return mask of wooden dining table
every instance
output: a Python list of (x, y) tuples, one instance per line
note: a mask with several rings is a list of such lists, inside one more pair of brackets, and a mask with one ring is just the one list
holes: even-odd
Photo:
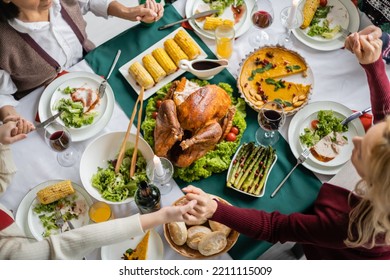
[[(126, 131), (129, 118), (137, 98), (137, 93), (118, 71), (120, 67), (176, 29), (180, 25), (158, 32), (157, 27), (185, 17), (185, 1), (180, 0), (171, 5), (166, 5), (164, 16), (160, 21), (150, 26), (135, 25), (103, 43), (87, 55), (84, 60), (69, 69), (70, 72), (80, 71), (93, 72), (99, 75), (106, 75), (118, 48), (122, 50), (122, 54), (109, 82), (114, 92), (116, 101), (111, 119), (105, 127), (89, 139), (74, 143), (73, 146), (81, 155), (89, 143), (98, 136), (114, 131)], [(234, 205), (268, 211), (279, 211), (286, 214), (294, 212), (305, 212), (311, 207), (323, 182), (326, 182), (337, 176), (315, 173), (300, 165), (274, 199), (269, 197), (271, 193), (296, 162), (295, 158), (289, 146), (287, 133), (292, 117), (288, 117), (286, 122), (280, 131), (282, 137), (275, 147), (277, 151), (278, 160), (268, 180), (264, 197), (253, 198), (225, 188), (226, 171), (190, 183), (208, 192), (220, 196)], [(329, 51), (324, 51), (312, 48), (293, 37), (292, 48), (303, 56), (314, 74), (314, 82), (309, 103), (320, 101), (334, 101), (356, 110), (364, 109), (370, 104), (369, 91), (365, 74), (354, 55), (342, 48)], [(56, 154), (44, 141), (42, 129), (29, 133), (28, 138), (11, 145), (18, 171), (8, 189), (0, 198), (0, 202), (16, 214), (21, 201), (31, 189), (43, 182), (58, 179), (69, 179), (82, 186), (78, 161), (73, 167), (62, 167), (57, 163)], [(235, 40), (234, 53), (230, 59), (228, 68), (210, 80), (211, 83), (226, 82), (232, 85), (236, 96), (240, 96), (235, 85), (240, 63), (253, 48), (249, 45), (248, 40), (257, 30), (250, 26), (247, 32)], [(273, 245), (264, 241), (255, 241), (241, 234), (236, 244), (229, 252), (211, 259), (256, 259)], [(17, 109), (24, 117), (34, 122), (43, 88), (39, 88), (22, 99)], [(277, 43), (279, 36), (285, 31), (280, 22), (280, 11), (291, 1), (281, 0), (272, 1), (275, 15), (273, 24), (266, 30), (270, 33), (271, 44)], [(254, 141), (254, 135), (257, 128), (257, 113), (247, 105), (247, 128), (240, 142)], [(180, 180), (172, 180), (173, 188), (170, 193), (162, 196), (162, 205), (169, 205), (183, 195), (181, 188), (189, 184)], [(202, 37), (192, 30), (187, 30), (207, 54), (209, 58), (215, 58), (215, 40)], [(138, 212), (134, 202), (125, 204), (112, 206), (116, 218), (131, 215)], [(164, 243), (164, 259), (186, 259), (170, 248), (163, 235), (163, 229), (161, 225), (156, 228)], [(96, 249), (87, 258), (89, 259), (101, 259), (100, 250)], [(28, 228), (27, 221), (22, 221), (19, 225), (24, 229)], [(387, 75), (390, 75), (390, 67), (386, 66)], [(185, 73), (185, 77), (192, 77), (189, 73)], [(133, 126), (133, 132), (137, 129)], [(348, 164), (348, 168), (354, 168)]]

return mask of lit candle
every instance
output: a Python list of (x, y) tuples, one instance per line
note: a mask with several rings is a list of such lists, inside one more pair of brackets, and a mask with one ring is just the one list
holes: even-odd
[(289, 16), (287, 20), (288, 24), (288, 26), (293, 26), (294, 24), (295, 19), (296, 15), (297, 8), (299, 0), (293, 0), (292, 3), (292, 5), (290, 9)]
[(161, 162), (160, 158), (158, 156), (154, 155), (153, 160), (155, 171), (157, 176), (161, 177), (164, 176), (165, 173), (162, 165)]

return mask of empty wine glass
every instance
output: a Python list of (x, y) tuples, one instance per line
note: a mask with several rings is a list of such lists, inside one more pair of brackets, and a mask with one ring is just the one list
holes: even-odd
[(55, 151), (58, 152), (57, 157), (58, 162), (61, 166), (68, 167), (74, 165), (78, 158), (78, 155), (76, 151), (71, 145), (72, 141), (71, 139), (71, 135), (68, 129), (64, 126), (56, 122), (52, 122), (45, 126), (45, 131), (44, 135), (46, 143)]
[(281, 17), (281, 21), (282, 25), (286, 28), (286, 32), (279, 38), (279, 44), (288, 46), (292, 44), (291, 35), (292, 29), (298, 28), (302, 24), (303, 20), (303, 16), (302, 12), (298, 9), (296, 5), (295, 4), (292, 6), (286, 7), (282, 10), (280, 15)]
[(158, 187), (162, 195), (167, 194), (172, 190), (172, 185), (170, 181), (173, 175), (174, 169), (172, 163), (167, 159), (163, 157), (159, 157), (155, 155), (152, 160), (150, 160), (147, 164), (146, 170), (146, 174), (151, 183)]
[(258, 114), (258, 122), (260, 126), (256, 133), (255, 137), (257, 144), (265, 146), (271, 146), (275, 144), (279, 139), (279, 134), (274, 132), (278, 131), (281, 126), (283, 126), (286, 117), (284, 112), (283, 107), (279, 102), (271, 101), (264, 104), (260, 110)]
[(252, 47), (256, 48), (262, 45), (269, 43), (270, 39), (268, 33), (263, 30), (267, 28), (273, 23), (274, 13), (273, 8), (270, 0), (257, 0), (252, 10), (251, 15), (251, 19), (254, 26), (260, 30), (255, 32), (255, 35), (250, 37), (249, 42)]

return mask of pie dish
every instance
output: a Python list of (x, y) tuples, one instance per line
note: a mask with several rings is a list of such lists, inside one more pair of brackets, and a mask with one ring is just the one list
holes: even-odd
[(287, 115), (293, 115), (299, 110), (307, 104), (312, 90), (314, 78), (311, 70), (302, 56), (296, 52), (279, 45), (273, 46), (265, 46), (255, 50), (247, 55), (240, 64), (240, 68), (237, 82), (237, 86), (241, 95), (252, 109), (259, 111), (263, 104), (269, 101), (275, 100), (282, 104)]

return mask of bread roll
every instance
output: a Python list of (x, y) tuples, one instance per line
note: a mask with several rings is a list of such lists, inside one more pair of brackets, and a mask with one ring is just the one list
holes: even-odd
[(188, 228), (188, 234), (186, 244), (191, 248), (195, 250), (198, 250), (198, 245), (201, 239), (206, 235), (212, 232), (210, 228), (203, 226), (191, 226), (193, 227)]
[(209, 220), (209, 225), (213, 232), (214, 231), (220, 231), (224, 233), (226, 237), (230, 234), (231, 230), (231, 228), (227, 227), (228, 226), (222, 224), (218, 222)]
[(227, 244), (227, 240), (225, 235), (223, 232), (219, 231), (215, 231), (205, 235), (200, 241), (198, 245), (198, 249), (201, 254), (205, 256), (210, 256), (216, 254), (220, 252), (225, 248)]
[(172, 240), (176, 245), (180, 246), (185, 244), (186, 242), (188, 233), (187, 232), (187, 228), (184, 222), (173, 222), (168, 224), (169, 233)]

